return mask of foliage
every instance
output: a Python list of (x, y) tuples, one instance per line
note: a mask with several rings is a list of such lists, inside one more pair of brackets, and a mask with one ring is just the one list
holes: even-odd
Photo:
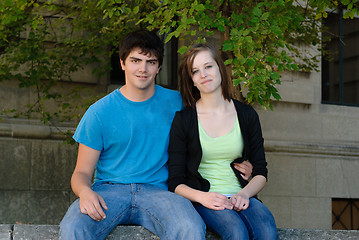
[[(218, 33), (221, 37), (222, 51), (229, 69), (233, 74), (233, 83), (246, 90), (245, 100), (250, 103), (257, 102), (263, 106), (271, 108), (271, 101), (280, 99), (276, 86), (280, 81), (280, 74), (284, 71), (312, 71), (317, 69), (318, 57), (311, 48), (320, 48), (320, 17), (326, 17), (326, 9), (333, 9), (344, 4), (348, 10), (344, 16), (353, 18), (359, 11), (357, 0), (319, 0), (305, 1), (283, 0), (183, 0), (179, 1), (167, 0), (44, 0), (0, 0), (0, 81), (6, 80), (17, 81), (20, 88), (27, 88), (33, 90), (37, 96), (35, 101), (28, 106), (28, 111), (20, 112), (15, 109), (1, 110), (13, 116), (39, 117), (45, 123), (62, 120), (72, 120), (81, 117), (78, 110), (85, 108), (100, 96), (95, 95), (91, 98), (83, 99), (84, 84), (73, 84), (77, 88), (66, 89), (74, 74), (90, 63), (94, 67), (92, 74), (102, 76), (111, 70), (110, 58), (123, 35), (130, 31), (141, 28), (159, 31), (166, 43), (173, 38), (188, 40), (186, 45), (179, 49), (180, 54), (184, 52), (190, 44), (207, 39)], [(66, 87), (63, 92), (55, 90), (62, 85)], [(104, 87), (100, 85), (96, 92), (104, 92)], [(56, 107), (49, 110), (50, 105)]]

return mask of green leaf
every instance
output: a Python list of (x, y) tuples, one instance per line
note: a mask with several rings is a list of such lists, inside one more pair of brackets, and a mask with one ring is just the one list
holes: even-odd
[(233, 50), (233, 46), (234, 47), (232, 42), (228, 41), (226, 41), (223, 43), (223, 47), (222, 50), (224, 51), (228, 51)]
[(178, 51), (180, 54), (184, 54), (188, 49), (188, 47), (186, 46), (182, 46)]
[(246, 62), (247, 62), (249, 66), (254, 66), (255, 62), (255, 60), (251, 58), (248, 58)]
[(267, 20), (269, 18), (270, 14), (270, 12), (266, 12), (261, 16), (261, 20)]
[(254, 8), (252, 12), (253, 12), (254, 16), (261, 16), (262, 14), (262, 10), (259, 8)]
[(224, 63), (225, 65), (229, 65), (232, 64), (233, 60), (234, 59), (227, 59)]

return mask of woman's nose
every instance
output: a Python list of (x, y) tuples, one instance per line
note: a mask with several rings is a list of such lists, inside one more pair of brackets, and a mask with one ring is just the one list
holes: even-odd
[(205, 71), (204, 69), (200, 71), (200, 74), (202, 78), (206, 77), (207, 76), (206, 69)]

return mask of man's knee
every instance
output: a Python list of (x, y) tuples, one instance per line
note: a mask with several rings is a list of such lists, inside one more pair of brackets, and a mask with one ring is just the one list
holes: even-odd
[(201, 217), (198, 214), (198, 218), (197, 216), (193, 216), (193, 218), (182, 219), (177, 221), (175, 225), (176, 239), (205, 239), (206, 231), (206, 226)]
[(60, 240), (77, 239), (76, 236), (77, 235), (76, 230), (80, 229), (77, 227), (79, 226), (75, 226), (76, 224), (69, 223), (68, 221), (62, 220), (60, 224), (60, 228), (59, 237)]
[(62, 220), (60, 224), (60, 228), (59, 237), (60, 240), (70, 240), (74, 239), (79, 240), (89, 240), (94, 239), (94, 235), (92, 231), (90, 229), (86, 229), (86, 226), (79, 221), (66, 221)]

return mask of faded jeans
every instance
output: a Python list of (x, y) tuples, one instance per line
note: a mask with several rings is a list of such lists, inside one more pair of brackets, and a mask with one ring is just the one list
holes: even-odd
[(223, 240), (231, 239), (236, 240), (258, 239), (259, 240), (273, 240), (278, 239), (276, 224), (273, 216), (267, 207), (256, 198), (250, 198), (249, 207), (245, 210), (239, 211), (224, 209), (226, 210), (215, 210), (209, 209), (198, 203), (195, 203), (194, 206), (205, 222), (207, 226), (221, 236)]
[(110, 233), (113, 228), (119, 224), (128, 225), (142, 225), (162, 239), (171, 239), (175, 240), (180, 239), (205, 239), (206, 227), (203, 221), (194, 208), (191, 202), (183, 197), (158, 187), (147, 184), (119, 184), (101, 183), (93, 185), (93, 190), (103, 197), (109, 210), (104, 210), (106, 218), (100, 221), (95, 221), (87, 215), (81, 213), (79, 206), (79, 198), (74, 202), (68, 210), (60, 225), (60, 239), (66, 240), (73, 239), (80, 240), (103, 239)]

